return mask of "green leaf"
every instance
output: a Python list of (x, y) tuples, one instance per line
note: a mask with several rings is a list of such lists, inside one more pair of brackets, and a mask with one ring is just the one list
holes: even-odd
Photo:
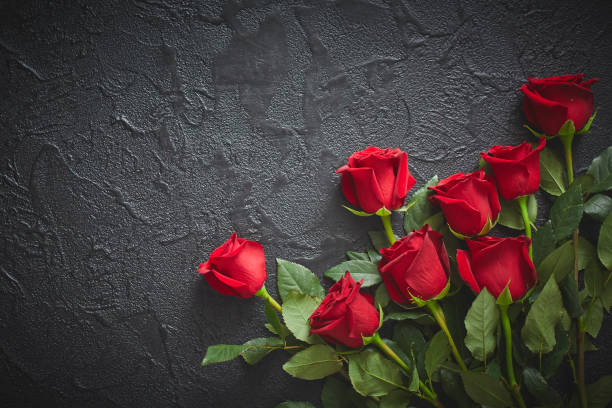
[(556, 374), (558, 368), (561, 364), (569, 351), (570, 345), (569, 336), (569, 332), (565, 330), (560, 325), (555, 328), (555, 336), (557, 340), (557, 343), (551, 352), (543, 356), (542, 361), (542, 372), (545, 377), (549, 378)]
[(513, 406), (512, 397), (501, 381), (482, 373), (466, 371), (461, 373), (465, 389), (467, 393), (473, 400), (479, 404), (494, 408), (504, 408)]
[(380, 403), (379, 408), (406, 408), (410, 402), (410, 394), (400, 390), (396, 390), (391, 392), (391, 393), (382, 398)]
[(577, 284), (573, 275), (568, 274), (561, 285), (560, 288), (562, 294), (564, 306), (566, 309), (570, 317), (577, 318), (581, 316), (584, 312), (581, 304)]
[(497, 308), (495, 298), (484, 288), (473, 302), (465, 318), (465, 325), (467, 332), (465, 339), (465, 344), (475, 358), (480, 361), (486, 361), (486, 358), (495, 350), (496, 342), (496, 332), (499, 320), (499, 312)]
[(576, 132), (575, 126), (573, 120), (570, 119), (566, 121), (558, 132), (559, 137), (560, 136), (571, 136), (572, 139)]
[(354, 251), (347, 251), (346, 254), (349, 260), (360, 260), (369, 261), (370, 259), (367, 253), (363, 253)]
[(540, 187), (551, 195), (558, 196), (562, 194), (566, 191), (567, 179), (567, 174), (564, 163), (554, 152), (547, 147), (545, 147), (540, 153)]
[(440, 370), (440, 380), (443, 392), (451, 398), (458, 408), (472, 408), (473, 404), (464, 390), (460, 375), (442, 366)]
[(425, 220), (436, 213), (438, 210), (429, 202), (428, 197), (433, 192), (426, 187), (437, 185), (439, 181), (438, 177), (434, 175), (425, 185), (420, 188), (413, 194), (408, 203), (407, 206), (412, 207), (405, 212), (403, 223), (404, 229), (407, 234), (411, 233), (414, 229), (420, 229), (425, 224)]
[(430, 379), (431, 379), (434, 372), (442, 363), (448, 359), (451, 353), (451, 348), (449, 344), (448, 339), (443, 331), (438, 331), (433, 337), (429, 343), (425, 355), (425, 369)]
[(596, 250), (592, 244), (589, 241), (582, 237), (579, 237), (578, 254), (578, 266), (579, 270), (584, 270), (591, 262), (596, 261), (597, 257)]
[(273, 337), (269, 338), (260, 338), (252, 339), (243, 345), (248, 346), (241, 354), (247, 364), (253, 365), (259, 362), (260, 360), (273, 351), (281, 348), (284, 346), (284, 342), (278, 338)]
[[(510, 201), (504, 199), (500, 196), (501, 211), (498, 222), (500, 224), (507, 227), (518, 230), (524, 230), (524, 225), (523, 220), (518, 203), (515, 199)], [(532, 223), (535, 222), (537, 215), (537, 201), (534, 195), (532, 194), (528, 196), (527, 202), (527, 206), (529, 218)]]
[(546, 256), (537, 268), (538, 276), (540, 281), (548, 281), (549, 277), (554, 275), (557, 281), (560, 282), (569, 274), (573, 272), (574, 264), (574, 253), (572, 243), (571, 241), (567, 241), (562, 245)]
[(309, 295), (292, 291), (283, 304), (282, 311), (283, 318), (287, 326), (296, 338), (311, 344), (316, 342), (320, 342), (318, 336), (309, 336), (310, 328), (309, 318), (322, 301), (320, 298), (313, 297)]
[(362, 287), (368, 287), (380, 283), (382, 279), (379, 273), (376, 265), (368, 261), (353, 260), (349, 261), (346, 261), (327, 270), (324, 275), (329, 278), (335, 281), (339, 280), (344, 276), (346, 271), (349, 271), (354, 280), (357, 281), (364, 280)]
[(382, 259), (382, 255), (376, 250), (368, 249), (367, 252), (370, 262), (375, 263), (373, 264), (378, 264), (381, 259)]
[(546, 380), (538, 370), (529, 367), (523, 370), (523, 379), (525, 387), (534, 398), (542, 404), (549, 405), (559, 404), (561, 401), (561, 395), (549, 385)]
[(387, 248), (391, 245), (388, 240), (384, 231), (369, 231), (368, 234), (373, 246), (377, 250), (379, 250), (383, 248)]
[(587, 386), (587, 393), (589, 405), (589, 408), (605, 408), (609, 406), (608, 404), (612, 401), (612, 375), (609, 375), (602, 377), (594, 383)]
[(286, 337), (290, 334), (289, 330), (281, 323), (276, 311), (271, 305), (267, 299), (265, 305), (265, 313), (266, 319), (272, 328), (274, 333), (278, 334), (284, 342)]
[(534, 265), (539, 265), (546, 256), (555, 249), (556, 243), (553, 232), (551, 220), (549, 220), (544, 224), (533, 234), (533, 238), (532, 242), (533, 246), (533, 261)]
[(597, 253), (600, 260), (607, 270), (612, 271), (612, 212), (606, 218), (601, 226), (598, 240), (597, 249)]
[(206, 366), (211, 364), (229, 361), (237, 357), (245, 350), (250, 346), (246, 345), (233, 345), (219, 344), (219, 345), (208, 346), (204, 359), (201, 363), (202, 366)]
[(369, 213), (367, 212), (354, 209), (345, 205), (342, 205), (342, 207), (346, 209), (355, 215), (364, 217), (368, 217), (376, 214), (374, 213)]
[(365, 350), (357, 354), (349, 355), (349, 376), (355, 390), (360, 394), (364, 396), (380, 397), (388, 394), (397, 388), (402, 387), (402, 376), (399, 368), (396, 363), (386, 359), (379, 353), (371, 350)]
[(585, 287), (588, 293), (593, 297), (599, 297), (603, 291), (606, 277), (604, 275), (600, 267), (598, 262), (591, 262), (585, 271), (584, 275), (584, 279)]
[(555, 239), (558, 242), (570, 237), (573, 231), (578, 228), (581, 219), (583, 214), (583, 208), (581, 186), (577, 184), (573, 184), (567, 191), (556, 199), (550, 211), (550, 218), (552, 223), (552, 227)]
[(283, 370), (293, 376), (301, 379), (310, 380), (322, 379), (340, 370), (343, 366), (342, 361), (333, 348), (327, 345), (317, 344), (299, 352), (292, 356), (290, 360), (283, 365)]
[(408, 311), (403, 312), (396, 312), (385, 315), (384, 318), (385, 321), (392, 320), (398, 321), (407, 320), (428, 319), (433, 322), (435, 321), (431, 315), (427, 313), (422, 312)]
[(599, 301), (595, 301), (590, 307), (587, 311), (584, 320), (584, 324), (586, 332), (594, 338), (596, 338), (601, 328), (603, 321), (603, 307)]
[(565, 312), (563, 305), (560, 291), (554, 278), (552, 276), (547, 282), (528, 312), (524, 325), (521, 331), (521, 335), (524, 342), (531, 352), (535, 354), (551, 352), (556, 344), (555, 333), (555, 327), (560, 321)]
[[(375, 307), (378, 308), (379, 306), (384, 308), (385, 307), (390, 303), (390, 297), (387, 291), (386, 287), (384, 283), (381, 283), (376, 289), (374, 298), (375, 300)], [(388, 316), (385, 316), (385, 320), (386, 318)]]
[(612, 189), (612, 146), (610, 146), (599, 155), (599, 156), (594, 159), (588, 169), (587, 174), (593, 176), (594, 182), (590, 189), (590, 193), (595, 193), (605, 191)]
[(589, 199), (585, 204), (584, 208), (584, 212), (593, 218), (598, 221), (603, 222), (608, 215), (612, 212), (612, 198), (606, 195), (600, 194), (596, 194)]
[(275, 408), (316, 408), (314, 405), (309, 402), (288, 401), (282, 403), (275, 406)]
[(368, 402), (369, 400), (361, 396), (353, 389), (351, 384), (347, 383), (332, 376), (326, 378), (321, 394), (321, 401), (324, 408), (369, 408)]
[(425, 362), (426, 342), (424, 336), (418, 328), (405, 322), (396, 324), (394, 327), (393, 340), (407, 355), (414, 355), (418, 370), (420, 376), (425, 377)]
[(325, 296), (325, 292), (318, 279), (309, 269), (301, 265), (292, 262), (277, 258), (277, 278), (279, 293), (284, 303), (291, 290), (301, 293), (322, 298)]
[(601, 301), (604, 308), (609, 312), (612, 307), (612, 279), (610, 279), (610, 274), (606, 279), (606, 284), (605, 284), (601, 294), (600, 295), (600, 301)]

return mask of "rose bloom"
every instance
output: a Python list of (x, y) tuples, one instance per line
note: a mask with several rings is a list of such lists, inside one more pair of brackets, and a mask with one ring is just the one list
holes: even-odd
[(540, 183), (540, 151), (546, 146), (546, 138), (540, 138), (539, 144), (534, 148), (529, 144), (524, 142), (516, 146), (494, 146), (486, 153), (481, 153), (482, 159), (486, 161), (490, 166), (494, 175), (496, 184), (502, 197), (507, 200), (512, 200), (518, 197), (534, 193), (538, 190)]
[(502, 238), (486, 236), (488, 237), (480, 237), (475, 240), (466, 240), (470, 252), (457, 249), (457, 262), (460, 275), (475, 293), (479, 293), (485, 287), (496, 299), (503, 291), (507, 284), (513, 300), (517, 300), (523, 297), (537, 282), (537, 273), (529, 255), (530, 239), (524, 236)]
[(449, 259), (440, 233), (432, 229), (429, 225), (425, 225), (420, 230), (416, 230), (397, 241), (389, 248), (381, 250), (382, 258), (378, 264), (378, 268), (391, 299), (400, 304), (413, 304), (412, 296), (424, 301), (435, 298), (442, 293), (447, 286), (450, 270)]
[(523, 109), (528, 121), (537, 126), (547, 135), (556, 135), (568, 119), (573, 121), (575, 129), (578, 131), (584, 128), (593, 113), (593, 93), (591, 89), (592, 84), (599, 81), (598, 77), (583, 82), (584, 74), (575, 74), (544, 78), (528, 78), (529, 82), (520, 88), (524, 95), (523, 102)]
[(362, 336), (369, 337), (373, 335), (379, 326), (379, 313), (373, 305), (373, 298), (359, 292), (363, 281), (355, 282), (348, 271), (343, 277), (331, 287), (326, 297), (310, 317), (311, 335), (318, 334), (330, 343), (343, 344), (352, 348), (360, 348), (363, 344)]
[(212, 252), (208, 260), (199, 267), (198, 272), (204, 276), (211, 287), (219, 293), (244, 298), (252, 297), (263, 285), (266, 279), (265, 259), (263, 247), (260, 243), (237, 237), (237, 233), (233, 233), (227, 241)]
[(367, 212), (374, 213), (383, 208), (393, 210), (402, 206), (408, 191), (415, 185), (415, 180), (411, 175), (408, 168), (408, 155), (399, 149), (369, 147), (362, 151), (353, 153), (348, 160), (348, 164), (339, 168), (336, 172), (341, 174), (341, 184), (344, 195), (353, 206), (360, 208)]
[(428, 198), (432, 203), (440, 206), (447, 222), (453, 231), (465, 236), (485, 235), (495, 223), (501, 209), (497, 191), (494, 183), (486, 178), (484, 169), (468, 174), (458, 173), (440, 181), (436, 186), (428, 187), (435, 193)]

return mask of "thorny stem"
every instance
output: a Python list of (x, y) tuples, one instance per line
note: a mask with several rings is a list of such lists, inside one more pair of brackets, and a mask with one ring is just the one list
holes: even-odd
[(467, 371), (467, 368), (458, 350), (450, 332), (447, 325), (443, 310), (442, 310), (437, 301), (433, 300), (426, 303), (441, 329), (443, 330), (447, 337), (453, 353), (455, 359), (462, 370), (463, 371)]
[(389, 215), (381, 215), (380, 217), (383, 224), (386, 236), (391, 245), (395, 244), (396, 239), (392, 229), (391, 222), (391, 216)]
[(506, 366), (508, 379), (510, 383), (510, 388), (518, 405), (522, 408), (526, 408), (526, 406), (520, 391), (518, 384), (516, 380), (513, 366), (512, 347), (512, 341), (511, 326), (507, 311), (508, 311), (508, 305), (499, 305), (500, 312), (503, 330), (505, 335), (506, 357)]
[(270, 296), (266, 289), (264, 284), (261, 289), (256, 292), (255, 295), (269, 302), (271, 306), (273, 306), (279, 313), (282, 312), (282, 306), (274, 299)]
[[(517, 202), (519, 206), (524, 225), (525, 229), (525, 234), (528, 238), (532, 238), (531, 228), (531, 224), (527, 208), (527, 202), (528, 196), (526, 195), (516, 198)], [(533, 261), (533, 253), (532, 244), (530, 244), (529, 249), (529, 254)]]

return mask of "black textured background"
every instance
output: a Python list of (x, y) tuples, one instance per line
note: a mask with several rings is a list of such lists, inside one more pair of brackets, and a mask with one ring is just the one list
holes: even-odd
[[(575, 167), (583, 171), (592, 158), (612, 142), (612, 3), (606, 0), (589, 2), (475, 1), (227, 1), (88, 1), (42, 2), (5, 0), (0, 3), (0, 406), (123, 407), (271, 407), (286, 399), (319, 401), (320, 383), (294, 380), (282, 371), (283, 353), (273, 354), (253, 368), (240, 360), (203, 369), (199, 365), (208, 344), (240, 342), (266, 334), (261, 300), (238, 300), (216, 294), (195, 272), (199, 263), (235, 229), (241, 236), (261, 241), (266, 249), (270, 291), (275, 294), (275, 256), (304, 263), (318, 274), (343, 259), (345, 250), (368, 246), (366, 231), (378, 226), (378, 220), (357, 218), (339, 207), (343, 200), (335, 171), (350, 153), (370, 145), (401, 147), (409, 153), (411, 170), (420, 184), (436, 173), (442, 176), (474, 168), (478, 153), (494, 144), (516, 144), (527, 137), (518, 89), (527, 77), (579, 72), (603, 78), (594, 88), (600, 112), (590, 134), (577, 138)], [(587, 356), (588, 380), (612, 371), (612, 321), (608, 316), (597, 343), (601, 351)]]

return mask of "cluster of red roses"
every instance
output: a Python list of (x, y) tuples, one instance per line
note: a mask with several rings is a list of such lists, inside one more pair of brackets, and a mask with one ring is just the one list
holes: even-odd
[[(545, 147), (547, 138), (559, 135), (564, 141), (564, 135), (585, 132), (592, 122), (593, 98), (590, 85), (598, 79), (582, 82), (582, 75), (567, 76), (542, 79), (531, 78), (521, 89), (524, 94), (524, 111), (528, 120), (543, 130), (539, 142), (534, 145), (524, 142), (516, 146), (494, 146), (486, 153), (481, 153), (483, 168), (469, 174), (457, 173), (431, 186), (430, 202), (440, 207), (450, 231), (457, 237), (465, 240), (468, 250), (457, 249), (456, 259), (460, 277), (478, 294), (484, 288), (505, 306), (524, 297), (539, 279), (531, 255), (530, 222), (525, 197), (536, 192), (540, 185), (540, 151)], [(437, 302), (449, 291), (451, 270), (449, 258), (442, 234), (426, 224), (398, 240), (393, 233), (389, 217), (392, 211), (410, 212), (410, 207), (403, 207), (408, 192), (416, 184), (408, 169), (408, 155), (399, 149), (369, 147), (350, 156), (347, 164), (336, 170), (341, 176), (342, 190), (346, 198), (356, 208), (349, 211), (361, 216), (380, 215), (390, 246), (379, 251), (382, 257), (378, 263), (378, 269), (391, 300), (403, 306), (428, 306), (444, 331), (446, 324)], [(371, 295), (360, 291), (361, 283), (353, 279), (349, 270), (330, 289), (326, 297), (310, 317), (310, 334), (318, 334), (329, 342), (355, 348), (379, 341), (376, 333), (380, 325), (380, 316)], [(199, 269), (211, 286), (220, 293), (245, 298), (256, 295), (266, 299), (280, 311), (281, 307), (265, 290), (266, 274), (264, 252), (262, 244), (240, 238), (234, 233), (227, 242), (215, 250)], [(496, 225), (502, 208), (498, 192), (504, 200), (516, 200), (524, 221), (526, 236), (504, 237), (484, 236)], [(458, 364), (465, 367), (450, 335), (446, 330)]]

